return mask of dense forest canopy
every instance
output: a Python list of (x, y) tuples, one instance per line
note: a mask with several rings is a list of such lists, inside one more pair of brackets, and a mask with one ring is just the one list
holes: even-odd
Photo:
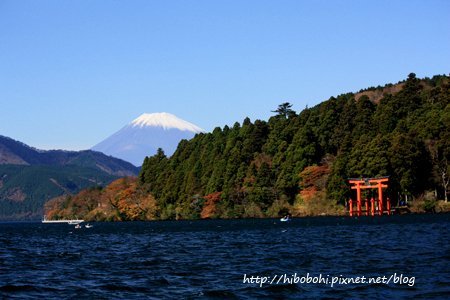
[[(145, 158), (136, 186), (144, 194), (151, 194), (156, 202), (153, 217), (162, 219), (212, 217), (224, 218), (277, 216), (286, 213), (300, 215), (306, 204), (322, 203), (322, 210), (331, 209), (331, 213), (341, 212), (352, 193), (348, 185), (347, 178), (389, 176), (390, 180), (387, 193), (395, 205), (400, 199), (412, 199), (424, 196), (447, 200), (450, 168), (450, 86), (448, 76), (436, 76), (419, 80), (412, 72), (406, 80), (395, 85), (388, 85), (333, 97), (314, 107), (307, 108), (297, 114), (290, 103), (281, 104), (268, 121), (244, 119), (241, 125), (238, 121), (232, 126), (217, 127), (210, 133), (200, 133), (190, 140), (183, 140), (170, 158), (161, 150), (153, 156)], [(371, 196), (368, 190), (364, 196)]]

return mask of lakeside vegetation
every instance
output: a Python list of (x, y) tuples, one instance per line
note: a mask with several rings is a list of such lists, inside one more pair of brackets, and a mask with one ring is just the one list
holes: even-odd
[[(347, 178), (390, 176), (389, 187), (386, 192), (394, 206), (402, 200), (408, 201), (414, 212), (449, 211), (448, 197), (450, 166), (450, 82), (448, 76), (436, 76), (419, 80), (412, 72), (405, 81), (333, 97), (311, 108), (306, 108), (297, 115), (290, 103), (282, 103), (268, 121), (245, 119), (241, 124), (237, 122), (231, 127), (216, 128), (210, 133), (197, 134), (193, 139), (181, 141), (172, 157), (167, 157), (161, 149), (153, 156), (145, 158), (138, 178), (123, 178), (106, 187), (86, 190), (75, 196), (62, 196), (48, 202), (45, 209), (49, 218), (67, 218), (75, 216), (90, 220), (136, 220), (263, 217), (276, 217), (290, 213), (295, 216), (314, 215), (346, 215), (346, 202), (352, 195)], [(368, 190), (363, 192), (363, 197), (376, 196)]]

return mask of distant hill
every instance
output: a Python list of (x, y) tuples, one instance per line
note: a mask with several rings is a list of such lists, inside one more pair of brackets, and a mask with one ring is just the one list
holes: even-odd
[(139, 168), (127, 162), (117, 158), (108, 156), (102, 153), (90, 150), (78, 151), (51, 150), (49, 151), (39, 150), (20, 142), (4, 136), (0, 136), (0, 164), (29, 165), (64, 166), (69, 165), (73, 165), (98, 169), (108, 174), (118, 176), (132, 176), (138, 173)]
[(105, 185), (120, 177), (127, 176), (134, 176), (138, 173), (139, 169), (128, 162), (112, 157), (107, 156), (102, 153), (88, 150), (84, 151), (67, 151), (57, 150), (45, 151), (36, 149), (20, 142), (4, 136), (0, 136), (0, 220), (35, 219), (42, 217), (43, 203), (49, 199), (64, 194), (72, 194), (90, 186)]
[(158, 148), (162, 148), (166, 154), (170, 156), (176, 149), (179, 142), (184, 139), (191, 139), (198, 133), (203, 132), (203, 130), (197, 126), (168, 113), (153, 113), (151, 114), (143, 114), (115, 133), (103, 141), (93, 147), (92, 150), (99, 151), (109, 155), (123, 159), (132, 163), (137, 166), (141, 166), (145, 157), (156, 154)]

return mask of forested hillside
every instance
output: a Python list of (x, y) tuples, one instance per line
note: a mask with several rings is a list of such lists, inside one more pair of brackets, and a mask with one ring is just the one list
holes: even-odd
[[(347, 183), (347, 178), (390, 176), (390, 186), (387, 192), (394, 205), (400, 200), (424, 199), (430, 202), (447, 197), (449, 180), (450, 140), (450, 86), (448, 76), (437, 76), (420, 80), (412, 73), (402, 82), (333, 97), (312, 108), (307, 108), (297, 114), (289, 103), (282, 103), (268, 121), (245, 119), (242, 124), (237, 122), (231, 127), (216, 128), (213, 132), (197, 134), (191, 141), (182, 141), (173, 155), (169, 159), (161, 150), (154, 156), (145, 158), (136, 187), (145, 195), (152, 194), (156, 203), (153, 218), (184, 218), (217, 217), (221, 218), (277, 216), (288, 212), (295, 215), (316, 214), (339, 214), (344, 212), (344, 205), (352, 194)], [(59, 201), (66, 206), (70, 202)]]
[(45, 151), (36, 149), (25, 144), (7, 137), (0, 136), (0, 220), (37, 220), (42, 218), (43, 210), (43, 204), (50, 199), (63, 194), (74, 194), (87, 187), (99, 185), (105, 185), (122, 176), (130, 176), (138, 174), (139, 169), (128, 162), (93, 151), (69, 151), (57, 150)]
[(118, 176), (111, 175), (96, 169), (79, 167), (74, 165), (62, 167), (58, 166), (34, 166), (12, 165), (0, 165), (0, 220), (41, 220), (43, 213), (43, 204), (50, 199), (63, 194), (74, 194), (87, 187), (99, 185), (105, 185), (113, 181)]

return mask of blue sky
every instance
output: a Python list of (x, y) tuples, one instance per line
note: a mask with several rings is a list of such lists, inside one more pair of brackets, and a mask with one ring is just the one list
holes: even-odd
[(296, 111), (313, 106), (333, 96), (387, 83), (394, 83), (404, 79), (412, 72), (421, 77), (450, 73), (450, 1), (442, 0), (418, 1), (414, 0), (364, 1), (238, 0), (172, 1), (54, 0), (0, 0), (0, 133), (41, 149), (58, 149), (77, 150), (90, 148), (143, 113), (170, 112), (209, 131), (218, 126), (231, 125), (246, 118), (267, 120), (281, 102), (291, 102)]

